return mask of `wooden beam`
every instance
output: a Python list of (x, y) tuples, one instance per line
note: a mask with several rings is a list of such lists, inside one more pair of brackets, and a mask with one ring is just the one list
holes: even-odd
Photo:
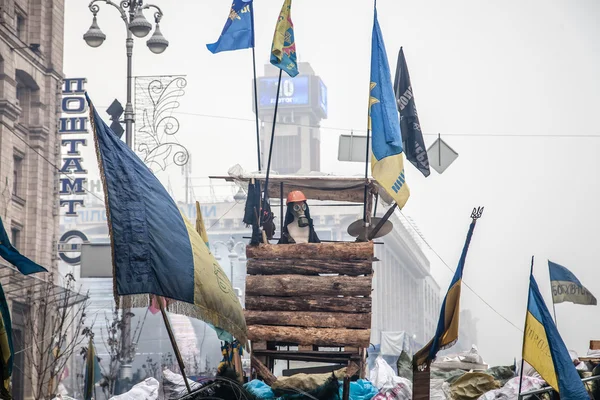
[(312, 295), (331, 296), (369, 296), (371, 292), (372, 277), (368, 276), (353, 277), (343, 276), (313, 276), (291, 275), (275, 275), (273, 276), (247, 276), (246, 281), (246, 295), (253, 296), (271, 296), (270, 295), (282, 297), (293, 296), (308, 296)]
[(291, 297), (255, 296), (247, 296), (245, 302), (246, 309), (254, 311), (297, 311), (355, 313), (371, 313), (372, 301), (370, 297), (332, 297), (322, 296), (300, 297), (295, 298)]
[(265, 365), (261, 362), (253, 355), (251, 357), (251, 367), (255, 369), (257, 373), (263, 380), (269, 386), (273, 385), (277, 379)]
[(352, 346), (365, 348), (369, 346), (370, 340), (370, 329), (364, 330), (321, 328), (311, 328), (291, 327), (252, 325), (248, 327), (249, 339), (261, 341), (275, 341), (302, 344), (310, 344), (324, 346)]
[(372, 260), (339, 261), (337, 260), (318, 260), (312, 259), (283, 261), (279, 260), (255, 259), (247, 259), (247, 273), (250, 275), (278, 275), (287, 274), (308, 275), (331, 274), (336, 274), (352, 276), (365, 275), (373, 275)]
[(371, 313), (342, 313), (320, 312), (292, 312), (288, 311), (274, 312), (268, 312), (247, 310), (244, 312), (247, 325), (269, 325), (288, 326), (311, 327), (368, 329), (371, 327)]
[(373, 242), (339, 242), (337, 243), (315, 243), (293, 244), (280, 245), (262, 244), (254, 246), (246, 246), (246, 254), (248, 259), (267, 259), (271, 260), (278, 259), (291, 260), (301, 259), (336, 260), (341, 261), (364, 260), (372, 260), (374, 255)]

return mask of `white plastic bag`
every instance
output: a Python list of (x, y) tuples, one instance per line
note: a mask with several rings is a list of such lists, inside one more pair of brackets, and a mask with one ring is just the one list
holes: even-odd
[[(173, 372), (166, 368), (163, 372), (163, 386), (164, 398), (167, 400), (171, 400), (178, 399), (182, 397), (188, 393), (182, 375)], [(192, 391), (201, 387), (200, 384), (189, 379), (187, 379), (188, 382)]]
[[(519, 388), (519, 377), (515, 377), (507, 382), (502, 388), (490, 391), (479, 397), (479, 400), (516, 400), (518, 396), (517, 395)], [(535, 377), (523, 376), (523, 381), (521, 391), (523, 393), (541, 388), (545, 384), (544, 380)]]
[(412, 397), (412, 383), (407, 379), (399, 377), (389, 364), (388, 364), (380, 354), (376, 359), (374, 368), (370, 371), (370, 381), (380, 392), (376, 399), (395, 400), (410, 400)]
[(135, 385), (132, 389), (125, 393), (120, 395), (115, 396), (110, 398), (110, 400), (157, 400), (159, 395), (159, 382), (154, 378), (151, 377)]
[(430, 400), (446, 400), (450, 398), (447, 393), (449, 393), (449, 384), (442, 379), (430, 379)]

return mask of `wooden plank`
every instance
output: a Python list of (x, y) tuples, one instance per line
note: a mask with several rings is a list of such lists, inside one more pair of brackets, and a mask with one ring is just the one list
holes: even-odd
[(253, 355), (251, 357), (251, 367), (255, 369), (257, 373), (264, 381), (267, 385), (271, 386), (277, 379), (266, 366)]
[(320, 260), (312, 259), (283, 261), (279, 260), (259, 259), (248, 259), (246, 266), (248, 275), (275, 275), (288, 274), (307, 275), (330, 274), (336, 274), (352, 276), (365, 275), (372, 275), (372, 260), (366, 260), (343, 261), (333, 260)]
[(251, 343), (252, 347), (251, 347), (253, 352), (257, 351), (258, 350), (266, 350), (267, 348), (267, 342), (265, 341), (255, 341)]
[(312, 295), (331, 296), (369, 296), (371, 292), (372, 277), (368, 276), (351, 277), (345, 276), (313, 276), (291, 275), (276, 275), (272, 276), (246, 276), (246, 295), (253, 296), (271, 296), (270, 295), (282, 297), (293, 296), (308, 296)]
[(590, 340), (590, 345), (589, 349), (592, 350), (600, 350), (600, 340)]
[(360, 361), (357, 354), (350, 355), (339, 352), (337, 355), (331, 354), (320, 354), (324, 352), (312, 352), (315, 354), (311, 354), (306, 352), (272, 352), (267, 353), (263, 351), (256, 352), (256, 357), (264, 356), (276, 360), (284, 360), (297, 361), (312, 362), (335, 363), (347, 363), (351, 360)]
[(413, 370), (413, 400), (429, 400), (430, 396), (430, 371), (428, 367), (427, 369), (423, 371)]
[(276, 341), (294, 343), (305, 345), (310, 344), (324, 346), (343, 346), (368, 347), (370, 339), (370, 329), (364, 330), (341, 329), (325, 328), (312, 328), (290, 327), (274, 326), (252, 325), (248, 327), (249, 340)]
[(260, 311), (294, 311), (327, 312), (354, 313), (371, 313), (372, 301), (370, 297), (330, 297), (322, 296), (300, 297), (295, 298), (289, 297), (257, 296), (246, 296), (245, 305), (247, 310)]
[(374, 255), (373, 242), (340, 242), (336, 243), (309, 243), (280, 245), (262, 244), (254, 246), (246, 246), (246, 254), (248, 259), (289, 260), (303, 259), (332, 260), (344, 261), (361, 260), (372, 260)]
[(246, 325), (268, 325), (289, 326), (312, 327), (369, 329), (371, 326), (371, 313), (340, 313), (318, 312), (303, 312), (283, 311), (275, 313), (269, 312), (245, 310)]

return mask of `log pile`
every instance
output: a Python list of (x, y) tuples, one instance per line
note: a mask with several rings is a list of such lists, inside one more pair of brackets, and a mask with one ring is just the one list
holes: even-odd
[(264, 244), (247, 247), (246, 310), (245, 314), (249, 332), (249, 339), (253, 342), (264, 342), (318, 347), (323, 346), (335, 346), (353, 348), (367, 348), (370, 340), (372, 267), (374, 255), (372, 242), (358, 243), (331, 243), (275, 245)]

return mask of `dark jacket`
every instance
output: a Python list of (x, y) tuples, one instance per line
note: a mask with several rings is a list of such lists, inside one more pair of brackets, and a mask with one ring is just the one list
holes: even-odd
[[(283, 229), (280, 240), (279, 239), (278, 244), (291, 244), (296, 242), (293, 239), (290, 235), (287, 227), (289, 224), (294, 222), (293, 205), (288, 203)], [(309, 207), (307, 206), (305, 214), (309, 222), (309, 236), (308, 243), (321, 243), (314, 229), (313, 221), (310, 215)]]

